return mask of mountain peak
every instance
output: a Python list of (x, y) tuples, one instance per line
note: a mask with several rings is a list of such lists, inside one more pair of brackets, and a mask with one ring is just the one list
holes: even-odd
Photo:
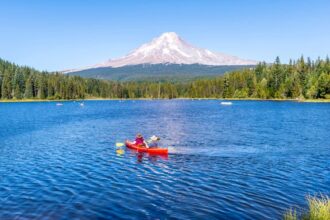
[(175, 37), (173, 38), (177, 37), (175, 38), (179, 37), (177, 33), (173, 32), (165, 32), (159, 36), (162, 37)]
[(220, 53), (211, 52), (211, 51), (193, 46), (187, 43), (174, 32), (165, 32), (158, 37), (153, 39), (151, 42), (144, 44), (131, 52), (127, 55), (118, 59), (110, 60), (103, 63), (92, 66), (91, 68), (106, 67), (120, 67), (129, 65), (148, 64), (162, 64), (166, 63), (179, 64), (198, 64), (219, 66), (228, 65), (254, 65), (258, 63), (256, 61), (250, 60), (241, 59), (237, 57)]
[(162, 41), (166, 41), (171, 42), (180, 41), (180, 37), (174, 32), (166, 32), (164, 33), (157, 38), (155, 39)]

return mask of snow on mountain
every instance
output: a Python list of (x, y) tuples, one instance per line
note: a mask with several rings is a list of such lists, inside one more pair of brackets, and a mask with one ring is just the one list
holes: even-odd
[(120, 67), (129, 65), (148, 64), (163, 64), (167, 63), (176, 64), (194, 64), (213, 65), (217, 66), (224, 65), (253, 65), (257, 64), (257, 61), (241, 59), (235, 56), (228, 55), (221, 53), (217, 53), (209, 51), (209, 50), (196, 47), (189, 44), (180, 38), (176, 33), (172, 32), (163, 33), (163, 34), (157, 38), (153, 39), (151, 42), (144, 44), (127, 55), (123, 57), (117, 59), (111, 60), (89, 67), (90, 68), (109, 67)]

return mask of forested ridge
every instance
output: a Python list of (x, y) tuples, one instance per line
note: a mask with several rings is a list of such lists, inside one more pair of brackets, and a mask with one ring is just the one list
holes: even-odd
[(197, 79), (204, 78), (208, 78), (223, 75), (224, 73), (239, 70), (246, 68), (255, 67), (255, 65), (228, 65), (216, 66), (196, 64), (172, 64), (166, 63), (164, 64), (145, 64), (131, 65), (119, 67), (104, 67), (88, 69), (78, 71), (74, 72), (70, 72), (69, 75), (81, 76), (85, 78), (93, 78), (109, 80), (126, 82), (131, 81), (139, 82), (143, 81), (154, 82), (164, 81), (169, 82), (189, 82)]
[(254, 68), (234, 71), (215, 78), (196, 80), (189, 82), (122, 82), (92, 79), (88, 79), (77, 76), (71, 76), (59, 73), (42, 72), (29, 67), (19, 66), (10, 62), (0, 59), (0, 98), (4, 100), (17, 99), (47, 99), (51, 100), (68, 99), (102, 98), (249, 98), (272, 99), (293, 99), (297, 98), (304, 99), (330, 99), (330, 62), (328, 57), (323, 60), (319, 59), (312, 61), (303, 57), (288, 64), (281, 64), (280, 60), (278, 56), (273, 64), (260, 63)]

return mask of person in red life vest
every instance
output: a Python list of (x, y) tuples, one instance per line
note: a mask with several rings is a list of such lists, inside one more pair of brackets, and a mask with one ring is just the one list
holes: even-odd
[(131, 144), (133, 144), (144, 147), (148, 147), (148, 145), (145, 141), (143, 137), (139, 132), (136, 136), (135, 141)]

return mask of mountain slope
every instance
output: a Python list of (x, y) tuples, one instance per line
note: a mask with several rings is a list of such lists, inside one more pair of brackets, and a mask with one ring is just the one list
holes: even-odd
[(221, 75), (228, 72), (245, 68), (250, 68), (255, 66), (249, 65), (241, 66), (243, 65), (221, 66), (213, 66), (194, 64), (189, 65), (181, 64), (144, 64), (142, 65), (133, 65), (120, 67), (116, 68), (108, 67), (103, 67), (83, 70), (81, 71), (69, 73), (71, 75), (76, 75), (88, 78), (105, 79), (111, 80), (126, 81), (189, 81), (198, 78), (205, 78)]

